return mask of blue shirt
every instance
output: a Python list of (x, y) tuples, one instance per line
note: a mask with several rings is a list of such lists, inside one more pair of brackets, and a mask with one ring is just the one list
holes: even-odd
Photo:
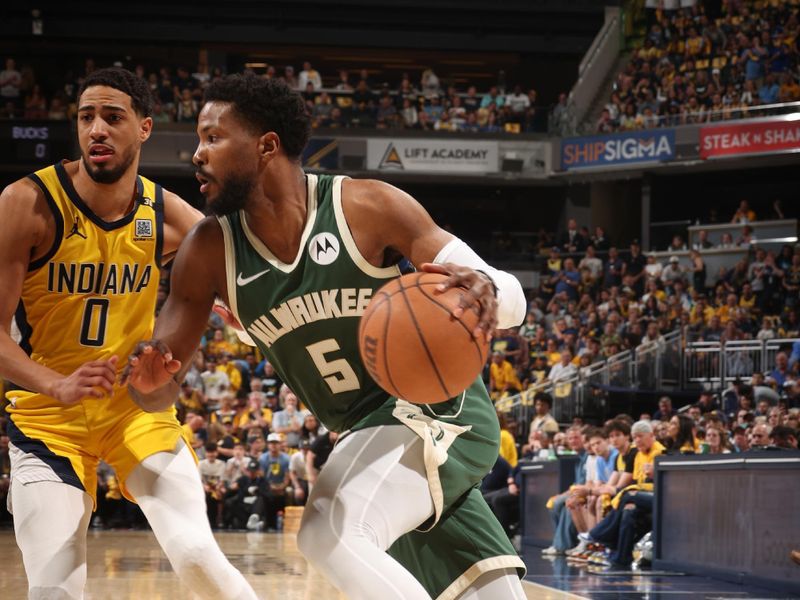
[(579, 460), (575, 467), (575, 484), (582, 485), (586, 483), (586, 464), (588, 457), (588, 453), (584, 451), (580, 451)]
[(265, 479), (271, 484), (282, 484), (289, 469), (290, 459), (288, 455), (282, 452), (277, 457), (273, 457), (267, 450), (258, 459), (259, 464), (264, 474)]
[[(555, 293), (558, 294), (562, 292), (566, 292), (568, 297), (572, 299), (577, 299), (578, 297), (577, 287), (570, 285), (565, 280), (559, 280), (555, 286)], [(566, 279), (580, 284), (580, 274), (576, 271), (567, 271), (565, 270), (560, 272), (566, 277)]]
[(760, 100), (764, 104), (772, 104), (777, 103), (780, 89), (778, 85), (773, 83), (771, 86), (766, 84), (761, 86), (758, 91)]
[(611, 475), (615, 470), (616, 461), (618, 454), (618, 449), (611, 447), (607, 460), (600, 456), (596, 457), (597, 474), (598, 480), (603, 483), (607, 483)]

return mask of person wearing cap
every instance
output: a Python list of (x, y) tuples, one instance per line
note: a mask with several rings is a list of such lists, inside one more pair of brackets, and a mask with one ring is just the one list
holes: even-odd
[(234, 445), (240, 442), (239, 438), (234, 435), (234, 417), (230, 415), (226, 415), (221, 418), (221, 423), (223, 430), (222, 436), (220, 438), (217, 442), (217, 449), (222, 460), (225, 461), (234, 455)]
[(680, 259), (674, 255), (669, 258), (669, 262), (663, 269), (661, 275), (661, 280), (666, 287), (674, 286), (675, 282), (683, 279), (684, 275), (683, 270), (680, 266)]
[(257, 460), (251, 458), (244, 464), (244, 472), (236, 481), (231, 484), (230, 489), (234, 494), (225, 501), (225, 524), (232, 528), (259, 529), (263, 524), (264, 495), (268, 492), (268, 485)]
[(277, 529), (277, 513), (286, 507), (286, 490), (290, 482), (289, 468), (291, 463), (288, 455), (281, 451), (282, 436), (278, 433), (271, 433), (267, 438), (267, 451), (260, 456), (258, 461), (268, 486), (266, 492), (263, 496), (265, 505), (263, 514), (268, 528)]

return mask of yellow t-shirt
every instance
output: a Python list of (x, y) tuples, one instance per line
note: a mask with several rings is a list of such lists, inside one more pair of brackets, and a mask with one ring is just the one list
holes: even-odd
[(490, 373), (493, 380), (496, 390), (501, 391), (505, 389), (508, 384), (517, 389), (521, 389), (521, 384), (514, 368), (509, 362), (504, 360), (500, 365), (492, 363), (490, 367)]
[(518, 460), (518, 455), (515, 442), (511, 433), (503, 429), (500, 433), (500, 447), (499, 454), (510, 464), (512, 468), (516, 467)]
[(655, 441), (649, 452), (645, 453), (638, 449), (634, 462), (634, 468), (633, 479), (638, 484), (642, 484), (646, 483), (647, 477), (644, 472), (644, 465), (654, 463), (655, 457), (664, 453), (665, 448), (660, 442)]

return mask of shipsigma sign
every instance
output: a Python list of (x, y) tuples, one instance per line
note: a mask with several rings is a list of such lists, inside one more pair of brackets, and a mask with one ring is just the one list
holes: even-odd
[(667, 129), (603, 136), (598, 136), (566, 139), (562, 141), (561, 166), (563, 170), (611, 165), (673, 160), (675, 153), (675, 130)]

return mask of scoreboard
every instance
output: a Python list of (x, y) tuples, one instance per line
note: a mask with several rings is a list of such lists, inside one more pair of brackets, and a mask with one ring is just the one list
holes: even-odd
[(70, 121), (0, 121), (0, 165), (15, 165), (32, 167), (37, 166), (45, 166), (61, 160), (76, 156), (76, 137)]

